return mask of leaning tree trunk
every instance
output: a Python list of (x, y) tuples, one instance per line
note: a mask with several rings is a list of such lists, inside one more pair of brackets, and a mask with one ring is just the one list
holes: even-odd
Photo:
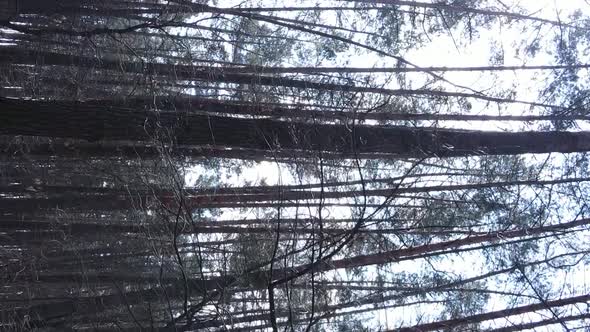
[(442, 330), (454, 330), (460, 326), (467, 324), (472, 324), (494, 319), (500, 319), (515, 315), (520, 315), (541, 310), (545, 310), (556, 307), (570, 305), (580, 303), (587, 303), (590, 299), (590, 295), (582, 295), (558, 300), (548, 301), (541, 303), (536, 303), (508, 309), (483, 313), (465, 317), (429, 323), (402, 328), (388, 330), (388, 332), (410, 332), (419, 331), (424, 332)]

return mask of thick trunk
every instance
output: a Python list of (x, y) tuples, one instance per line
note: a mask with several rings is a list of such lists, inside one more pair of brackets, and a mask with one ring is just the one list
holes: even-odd
[[(158, 159), (164, 156), (170, 156), (176, 159), (181, 158), (191, 159), (210, 158), (223, 158), (275, 162), (274, 155), (268, 151), (249, 149), (227, 149), (208, 146), (181, 146), (175, 145), (157, 146), (153, 144), (138, 142), (96, 142), (74, 141), (58, 139), (53, 139), (51, 143), (35, 143), (24, 146), (4, 145), (0, 146), (1, 151), (14, 158), (20, 155), (31, 157), (61, 157), (82, 158), (86, 160), (91, 158), (116, 159), (122, 158), (135, 160), (140, 159)], [(288, 157), (292, 158), (294, 155), (278, 152), (279, 162)]]
[(72, 102), (43, 102), (0, 99), (0, 134), (42, 136), (85, 139), (90, 141), (114, 140), (150, 141), (159, 136), (165, 140), (172, 140), (181, 145), (209, 145), (226, 147), (267, 150), (306, 150), (334, 152), (351, 157), (364, 153), (378, 153), (413, 156), (458, 156), (561, 152), (561, 153), (590, 151), (590, 132), (493, 132), (421, 128), (370, 126), (356, 126), (352, 128), (342, 125), (318, 125), (303, 123), (194, 115), (171, 112), (138, 111), (120, 108), (102, 108), (98, 105)]

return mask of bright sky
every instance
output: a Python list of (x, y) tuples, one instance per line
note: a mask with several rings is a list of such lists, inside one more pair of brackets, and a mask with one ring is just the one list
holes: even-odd
[[(457, 50), (454, 46), (453, 40), (449, 35), (436, 37), (429, 45), (402, 55), (408, 60), (421, 66), (446, 66), (450, 67), (473, 66), (484, 66), (489, 63), (491, 41), (495, 42), (494, 46), (504, 48), (504, 65), (543, 64), (552, 64), (553, 60), (542, 52), (533, 61), (527, 58), (525, 63), (513, 50), (513, 45), (524, 37), (533, 38), (522, 33), (517, 23), (512, 27), (496, 24), (490, 31), (481, 33), (480, 37)], [(509, 72), (493, 75), (494, 81), (490, 80), (490, 74), (483, 75), (466, 72), (453, 72), (444, 74), (446, 78), (453, 82), (483, 90), (495, 88), (499, 84), (506, 86), (517, 85), (518, 99), (535, 101), (538, 88), (541, 77), (533, 72)], [(583, 0), (550, 1), (546, 0), (542, 1), (528, 0), (524, 1), (496, 0), (499, 7), (506, 5), (511, 8), (513, 4), (525, 8), (532, 15), (554, 20), (565, 18), (576, 9), (590, 12), (590, 4)], [(224, 177), (228, 183), (240, 184), (246, 182), (257, 184), (263, 179), (269, 185), (277, 184), (281, 175), (283, 183), (291, 183), (295, 181), (274, 163), (263, 162), (252, 168), (245, 168), (242, 174), (238, 175), (226, 173)], [(473, 273), (477, 273), (478, 257), (471, 257), (467, 255), (453, 262), (445, 261), (437, 265), (437, 269), (448, 270), (459, 269), (465, 271), (464, 267), (469, 266)], [(411, 312), (406, 309), (400, 311), (381, 311), (379, 321), (388, 324), (391, 329), (398, 324), (402, 318), (420, 314), (415, 310)], [(566, 275), (561, 279), (582, 287), (587, 290), (589, 286), (586, 281), (590, 279), (590, 269), (584, 265), (578, 273)], [(385, 62), (377, 57), (368, 57), (364, 54), (352, 59), (350, 67), (369, 67), (381, 65)], [(480, 123), (469, 128), (493, 130), (518, 129), (504, 124), (486, 123), (485, 127)], [(489, 304), (488, 310), (497, 310), (507, 306), (503, 301), (492, 300)], [(488, 107), (474, 103), (474, 113), (494, 114)], [(410, 271), (417, 266), (413, 263), (395, 265), (395, 271)], [(218, 6), (232, 7), (233, 1), (219, 1)], [(516, 114), (522, 114), (522, 107), (511, 110)], [(301, 5), (316, 5), (315, 0)], [(239, 215), (239, 218), (251, 218), (256, 216)], [(329, 6), (324, 2), (320, 2), (320, 6)], [(234, 214), (226, 218), (236, 218)], [(191, 174), (198, 174), (199, 170)], [(544, 29), (553, 29), (551, 26)]]

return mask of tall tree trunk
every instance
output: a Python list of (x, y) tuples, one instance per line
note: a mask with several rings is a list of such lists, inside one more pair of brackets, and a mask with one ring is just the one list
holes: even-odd
[(108, 70), (119, 72), (169, 76), (175, 79), (195, 80), (252, 85), (257, 85), (303, 89), (312, 89), (343, 92), (371, 93), (395, 96), (421, 96), (444, 97), (471, 98), (500, 103), (517, 103), (533, 106), (562, 108), (558, 105), (552, 105), (534, 102), (487, 96), (482, 94), (422, 89), (393, 89), (332, 83), (323, 83), (306, 80), (295, 79), (278, 76), (270, 76), (225, 72), (214, 67), (186, 65), (180, 64), (174, 65), (141, 61), (120, 61), (40, 51), (34, 52), (12, 47), (5, 47), (0, 54), (0, 62), (17, 63), (24, 64), (74, 66), (96, 69)]
[(328, 271), (343, 268), (352, 268), (364, 266), (384, 264), (414, 259), (422, 254), (435, 252), (452, 251), (464, 246), (488, 242), (496, 242), (502, 239), (510, 239), (539, 234), (564, 230), (590, 224), (590, 219), (583, 219), (566, 223), (515, 230), (492, 232), (484, 235), (472, 236), (459, 239), (435, 243), (419, 246), (366, 255), (362, 255), (336, 260), (317, 262), (283, 270), (273, 271), (273, 275), (277, 276), (279, 283), (292, 278), (288, 276), (298, 275), (302, 271), (313, 269), (316, 271)]
[(584, 321), (582, 320), (590, 319), (590, 313), (585, 313), (583, 314), (567, 316), (563, 316), (555, 317), (534, 322), (525, 323), (519, 324), (513, 324), (510, 326), (494, 329), (487, 330), (487, 332), (514, 332), (528, 330), (535, 330), (536, 328), (565, 322), (577, 320)]
[(590, 120), (590, 116), (584, 115), (488, 115), (407, 113), (385, 112), (368, 111), (368, 109), (352, 111), (341, 110), (337, 111), (326, 110), (325, 105), (311, 106), (307, 109), (299, 105), (282, 104), (276, 105), (271, 105), (263, 103), (231, 102), (214, 99), (183, 95), (174, 97), (164, 96), (154, 99), (154, 96), (129, 98), (122, 100), (94, 100), (89, 102), (111, 107), (119, 107), (142, 108), (146, 105), (154, 105), (163, 110), (183, 110), (196, 113), (206, 112), (212, 114), (228, 114), (249, 115), (253, 116), (307, 120), (311, 118), (332, 121), (339, 119), (348, 120), (352, 119), (365, 120), (411, 121), (535, 121), (582, 120)]
[(590, 301), (590, 294), (588, 295), (576, 296), (558, 300), (548, 301), (541, 303), (537, 303), (496, 311), (488, 312), (471, 316), (435, 322), (417, 325), (410, 327), (401, 328), (388, 330), (387, 332), (412, 332), (419, 331), (424, 332), (442, 330), (452, 330), (460, 327), (461, 325), (479, 323), (485, 321), (495, 319), (506, 318), (510, 316), (523, 314), (552, 308), (580, 303), (585, 303)]
[[(45, 196), (53, 201), (64, 195), (83, 201), (85, 196), (88, 200), (100, 199), (107, 202), (112, 202), (130, 200), (130, 205), (139, 198), (146, 199), (151, 197), (167, 206), (177, 206), (179, 195), (183, 195), (188, 207), (224, 206), (223, 204), (274, 201), (290, 201), (326, 199), (336, 199), (360, 197), (395, 197), (403, 194), (459, 191), (516, 186), (545, 186), (561, 184), (589, 182), (590, 178), (567, 178), (554, 180), (535, 180), (513, 181), (449, 185), (406, 187), (391, 189), (376, 189), (333, 191), (292, 190), (284, 189), (280, 186), (213, 188), (193, 189), (189, 188), (183, 189), (181, 193), (161, 188), (142, 189), (122, 188), (62, 186), (15, 184), (0, 187), (0, 193), (16, 196), (33, 195), (37, 198), (42, 200)], [(325, 183), (325, 188), (330, 187), (332, 183)], [(395, 182), (390, 185), (395, 187)]]
[(590, 151), (590, 132), (498, 132), (419, 128), (368, 126), (321, 125), (276, 121), (194, 115), (172, 112), (156, 112), (117, 108), (102, 108), (98, 105), (81, 103), (26, 101), (1, 98), (0, 134), (41, 136), (85, 139), (90, 141), (109, 140), (150, 141), (159, 138), (182, 145), (209, 145), (233, 148), (251, 148), (270, 151), (288, 149), (332, 152), (353, 158), (364, 153), (377, 153), (418, 157), (425, 156), (459, 156), (489, 154), (493, 155), (507, 154), (563, 152), (561, 153)]

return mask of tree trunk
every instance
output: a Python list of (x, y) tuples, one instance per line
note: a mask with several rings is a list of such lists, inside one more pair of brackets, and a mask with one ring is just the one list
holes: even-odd
[(348, 127), (343, 125), (318, 125), (303, 123), (194, 115), (172, 112), (156, 112), (117, 108), (102, 108), (98, 105), (70, 102), (21, 101), (1, 98), (0, 134), (15, 135), (27, 135), (83, 139), (91, 141), (110, 140), (151, 141), (158, 138), (182, 145), (209, 145), (230, 148), (249, 148), (269, 151), (285, 149), (323, 151), (341, 154), (353, 158), (363, 153), (378, 153), (416, 157), (427, 156), (450, 156), (514, 154), (559, 152), (564, 153), (589, 151), (590, 147), (590, 132), (501, 132), (399, 127), (365, 126)]
[(580, 303), (585, 303), (590, 301), (590, 295), (586, 295), (573, 297), (558, 300), (548, 301), (541, 303), (537, 303), (513, 308), (490, 312), (460, 318), (417, 325), (410, 327), (401, 328), (388, 330), (387, 332), (412, 332), (419, 331), (423, 332), (441, 330), (453, 330), (465, 324), (472, 324), (494, 319), (506, 318), (510, 316), (523, 314), (556, 307), (570, 305)]
[(225, 72), (221, 69), (205, 66), (198, 66), (178, 64), (174, 65), (141, 61), (136, 62), (111, 60), (41, 51), (36, 52), (10, 47), (5, 47), (0, 54), (0, 62), (40, 65), (76, 66), (95, 69), (109, 70), (119, 72), (169, 76), (175, 79), (196, 80), (211, 82), (217, 82), (303, 89), (311, 89), (344, 92), (373, 93), (391, 96), (421, 96), (467, 98), (471, 98), (500, 103), (518, 103), (532, 106), (562, 108), (558, 105), (552, 105), (540, 103), (488, 96), (481, 94), (422, 89), (393, 89), (364, 86), (359, 86), (335, 83), (323, 83), (306, 80), (293, 79), (279, 76), (270, 76)]

